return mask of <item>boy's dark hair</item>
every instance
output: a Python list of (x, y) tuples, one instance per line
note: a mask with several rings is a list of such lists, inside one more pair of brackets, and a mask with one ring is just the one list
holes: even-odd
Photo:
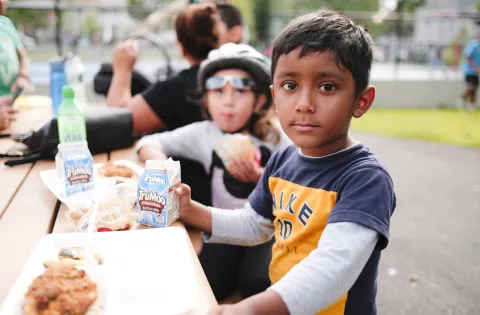
[(217, 9), (219, 13), (221, 20), (225, 23), (228, 28), (229, 29), (230, 29), (235, 26), (243, 26), (243, 18), (241, 13), (237, 8), (230, 4), (217, 4)]
[(200, 4), (190, 4), (183, 9), (178, 16), (175, 23), (177, 38), (187, 52), (193, 57), (201, 61), (207, 58), (209, 52), (218, 47), (219, 43), (217, 24), (218, 13), (214, 3), (202, 3)]
[(277, 63), (280, 56), (287, 54), (299, 47), (301, 47), (299, 58), (303, 57), (310, 53), (316, 53), (327, 52), (335, 54), (338, 66), (344, 66), (351, 72), (355, 81), (355, 95), (357, 96), (368, 86), (373, 55), (372, 49), (373, 43), (372, 37), (368, 33), (363, 27), (354, 23), (351, 19), (341, 12), (326, 10), (320, 10), (299, 17), (290, 22), (282, 31), (275, 41), (273, 46), (271, 72), (272, 78), (273, 79)]

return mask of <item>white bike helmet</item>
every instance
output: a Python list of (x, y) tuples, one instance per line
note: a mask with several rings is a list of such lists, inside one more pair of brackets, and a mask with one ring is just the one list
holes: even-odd
[[(257, 92), (269, 94), (269, 86), (271, 85), (270, 68), (270, 60), (262, 54), (249, 45), (241, 44), (228, 43), (210, 52), (207, 59), (201, 63), (197, 78), (198, 87), (203, 94), (205, 91), (205, 83), (207, 79), (217, 72), (226, 69), (240, 69), (246, 71), (256, 83), (254, 89)], [(271, 100), (268, 103), (270, 107)]]

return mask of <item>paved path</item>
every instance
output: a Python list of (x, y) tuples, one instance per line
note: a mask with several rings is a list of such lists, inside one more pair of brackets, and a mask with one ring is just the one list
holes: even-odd
[[(455, 315), (480, 314), (480, 150), (461, 148), (445, 145), (396, 139), (380, 136), (355, 133), (355, 138), (363, 142), (375, 152), (387, 166), (393, 178), (397, 195), (397, 208), (392, 219), (390, 245), (382, 256), (379, 278), (378, 314), (384, 315)], [(388, 275), (389, 268), (394, 268), (397, 272), (395, 276)], [(409, 281), (412, 274), (418, 275), (418, 282)]]

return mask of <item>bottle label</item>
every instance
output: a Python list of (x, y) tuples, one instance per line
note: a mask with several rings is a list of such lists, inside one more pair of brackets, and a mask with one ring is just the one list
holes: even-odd
[(59, 116), (59, 129), (60, 143), (67, 143), (81, 141), (86, 141), (86, 132), (85, 121), (82, 115), (78, 115)]

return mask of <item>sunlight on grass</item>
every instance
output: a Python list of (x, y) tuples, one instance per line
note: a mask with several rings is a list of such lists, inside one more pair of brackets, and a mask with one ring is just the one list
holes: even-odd
[(375, 133), (399, 137), (440, 142), (457, 145), (472, 147), (480, 147), (480, 111), (472, 113), (461, 110), (448, 110), (444, 109), (434, 110), (412, 109), (373, 109), (363, 117), (352, 121), (352, 129), (358, 131)]

